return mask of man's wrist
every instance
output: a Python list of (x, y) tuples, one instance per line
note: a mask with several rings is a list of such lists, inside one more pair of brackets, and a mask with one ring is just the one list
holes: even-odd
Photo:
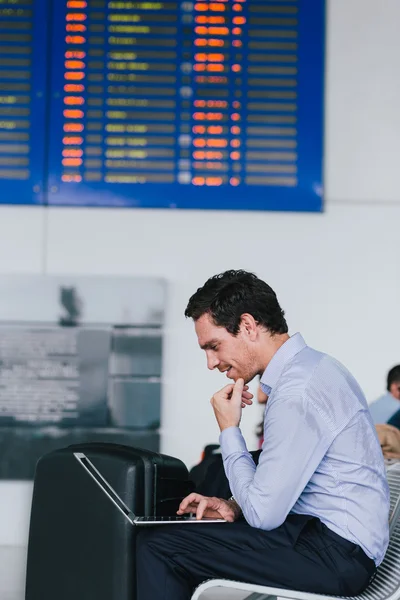
[(226, 429), (234, 427), (239, 427), (239, 424), (237, 423), (232, 423), (234, 422), (230, 423), (219, 424), (220, 429), (221, 433)]
[(240, 507), (238, 503), (236, 501), (233, 495), (227, 501), (231, 507), (234, 512), (235, 516), (235, 519), (239, 518), (242, 512)]
[(220, 433), (219, 440), (220, 443), (222, 456), (224, 461), (228, 456), (232, 454), (237, 453), (247, 452), (247, 448), (239, 427), (229, 427)]

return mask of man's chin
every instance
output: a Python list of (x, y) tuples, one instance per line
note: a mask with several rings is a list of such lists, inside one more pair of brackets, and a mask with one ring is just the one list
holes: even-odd
[(244, 380), (244, 384), (247, 385), (255, 376), (250, 377), (242, 375), (235, 370), (231, 369), (226, 373), (226, 377), (231, 380), (235, 382), (239, 379), (243, 379)]
[(230, 377), (229, 378), (236, 382), (239, 379), (243, 379), (244, 383), (244, 385), (248, 385), (254, 378), (256, 376), (251, 377), (242, 375), (237, 373), (235, 373)]
[(245, 378), (241, 375), (237, 373), (234, 373), (230, 376), (227, 377), (235, 382), (239, 379), (243, 379), (246, 385), (246, 383), (247, 383)]

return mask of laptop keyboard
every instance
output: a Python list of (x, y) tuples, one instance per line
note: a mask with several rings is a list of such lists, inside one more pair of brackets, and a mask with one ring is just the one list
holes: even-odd
[(150, 522), (169, 521), (183, 521), (187, 520), (190, 516), (155, 516), (153, 517), (149, 516), (147, 517), (140, 517), (136, 520), (140, 521)]

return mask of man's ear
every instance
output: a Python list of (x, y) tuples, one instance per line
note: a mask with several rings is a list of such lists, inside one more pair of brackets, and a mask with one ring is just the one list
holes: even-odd
[(244, 313), (241, 317), (241, 330), (243, 334), (247, 336), (251, 341), (255, 341), (257, 337), (258, 333), (258, 328), (257, 323), (252, 315), (248, 313)]

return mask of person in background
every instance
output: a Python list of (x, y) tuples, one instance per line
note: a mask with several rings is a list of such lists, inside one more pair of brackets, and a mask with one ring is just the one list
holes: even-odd
[(400, 365), (396, 365), (388, 372), (387, 379), (387, 392), (368, 406), (371, 414), (374, 424), (378, 424), (389, 423), (394, 425), (400, 427), (400, 412), (397, 419), (398, 425), (395, 423), (391, 423), (390, 419), (396, 412), (400, 411)]
[[(257, 584), (339, 596), (353, 596), (362, 592), (373, 578), (388, 546), (389, 491), (382, 454), (363, 393), (354, 378), (345, 367), (334, 359), (309, 347), (299, 333), (289, 336), (287, 323), (275, 293), (270, 286), (251, 273), (231, 270), (210, 278), (189, 300), (185, 316), (193, 319), (199, 345), (205, 352), (209, 370), (217, 369), (232, 381), (212, 396), (211, 403), (219, 427), (222, 458), (233, 497), (229, 500), (192, 493), (181, 502), (178, 515), (195, 512), (197, 517), (222, 517), (227, 523), (173, 525), (141, 529), (137, 536), (137, 600), (189, 600), (195, 586), (210, 578), (229, 578)], [(240, 429), (243, 408), (253, 403), (247, 384), (259, 375), (263, 391), (268, 397), (264, 421), (264, 442), (257, 467), (248, 450)]]
[(400, 409), (389, 419), (388, 424), (389, 425), (393, 426), (399, 430), (400, 430)]

